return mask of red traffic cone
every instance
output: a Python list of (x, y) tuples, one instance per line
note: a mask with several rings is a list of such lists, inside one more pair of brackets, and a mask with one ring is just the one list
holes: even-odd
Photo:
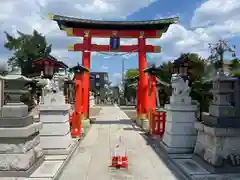
[(128, 168), (128, 158), (126, 154), (126, 150), (124, 148), (122, 138), (121, 136), (119, 140), (120, 142), (120, 143), (116, 145), (115, 150), (114, 148), (114, 152), (112, 156), (112, 163), (110, 167), (114, 167), (119, 169), (120, 168)]

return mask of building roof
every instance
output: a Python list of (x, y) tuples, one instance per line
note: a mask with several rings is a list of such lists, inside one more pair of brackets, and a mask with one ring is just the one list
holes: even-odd
[(49, 56), (43, 57), (33, 61), (33, 64), (36, 65), (41, 65), (45, 63), (43, 62), (48, 62), (54, 64), (54, 66), (56, 66), (62, 68), (68, 68), (68, 67), (64, 62), (60, 61), (59, 61), (54, 57), (51, 55), (47, 55)]
[(58, 15), (50, 15), (51, 19), (57, 22), (60, 29), (62, 30), (65, 28), (76, 28), (97, 29), (102, 29), (123, 30), (162, 30), (162, 29), (166, 31), (171, 24), (177, 23), (179, 18), (178, 17), (172, 18), (159, 19), (155, 20), (137, 21), (109, 21), (93, 20), (70, 17)]

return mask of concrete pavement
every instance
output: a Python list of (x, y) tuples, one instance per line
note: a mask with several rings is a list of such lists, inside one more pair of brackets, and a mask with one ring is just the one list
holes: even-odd
[[(62, 180), (131, 180), (178, 180), (165, 164), (158, 156), (151, 147), (147, 145), (145, 140), (140, 134), (140, 130), (133, 128), (131, 121), (128, 117), (119, 107), (113, 106), (106, 106), (108, 107), (103, 107), (99, 114), (96, 118), (96, 122), (92, 126), (89, 132), (72, 157), (69, 163), (64, 169), (59, 179)], [(127, 152), (129, 159), (129, 168), (125, 169), (117, 170), (109, 167), (110, 163), (111, 155), (120, 136), (122, 136)]]

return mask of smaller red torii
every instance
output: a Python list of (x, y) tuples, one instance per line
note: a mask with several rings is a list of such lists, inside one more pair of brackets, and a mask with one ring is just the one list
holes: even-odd
[(81, 132), (82, 127), (82, 123), (81, 120), (83, 111), (82, 94), (83, 88), (83, 84), (82, 77), (84, 72), (89, 72), (89, 69), (85, 68), (82, 66), (78, 64), (77, 65), (69, 69), (75, 73), (74, 79), (75, 83), (75, 104), (74, 111), (71, 116), (70, 123), (72, 127), (71, 126), (71, 131), (72, 137), (81, 137), (82, 135), (82, 130)]

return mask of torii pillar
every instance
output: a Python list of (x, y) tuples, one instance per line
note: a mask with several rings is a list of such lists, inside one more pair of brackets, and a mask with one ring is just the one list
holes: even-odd
[[(84, 81), (83, 88), (83, 108), (82, 119), (86, 125), (87, 126), (89, 126), (90, 121), (89, 120), (89, 99), (90, 81), (90, 73), (89, 71), (85, 71), (83, 74), (83, 83)], [(84, 52), (83, 50), (82, 53), (82, 64), (85, 68), (90, 69), (91, 51), (91, 36), (90, 31), (86, 31), (88, 30), (84, 31), (83, 44), (83, 45), (85, 48)]]
[(71, 131), (72, 136), (75, 137), (81, 137), (83, 132), (82, 131), (83, 125), (82, 121), (83, 105), (83, 80), (83, 76), (84, 72), (89, 72), (89, 70), (78, 64), (78, 65), (70, 69), (71, 70), (75, 72), (74, 83), (75, 81), (75, 108), (73, 113), (72, 114), (70, 122), (72, 126)]
[(144, 36), (144, 32), (141, 32), (141, 34), (139, 38), (138, 39), (138, 44), (139, 48), (138, 52), (139, 58), (139, 84), (137, 92), (138, 92), (139, 102), (140, 103), (139, 105), (138, 120), (141, 125), (144, 129), (148, 129), (149, 123), (147, 118), (148, 108), (147, 109), (148, 103), (148, 74), (143, 71), (147, 68), (146, 51), (145, 49), (146, 45), (146, 40)]

